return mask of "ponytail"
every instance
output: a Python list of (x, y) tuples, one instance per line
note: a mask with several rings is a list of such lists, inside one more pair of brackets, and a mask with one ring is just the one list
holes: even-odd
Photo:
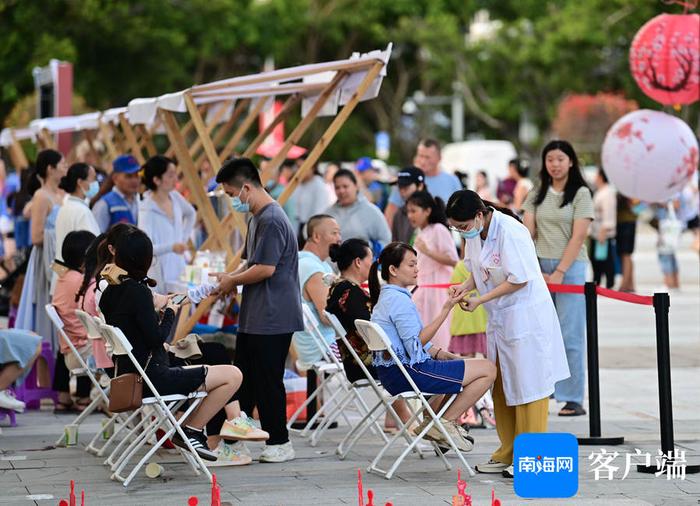
[(462, 190), (454, 192), (448, 201), (446, 212), (448, 218), (461, 222), (474, 219), (479, 212), (486, 214), (492, 209), (496, 210), (513, 218), (520, 222), (521, 220), (516, 214), (509, 209), (495, 204), (492, 201), (482, 200), (476, 192), (469, 190)]
[(416, 250), (408, 244), (400, 242), (392, 242), (383, 249), (378, 258), (372, 265), (370, 270), (368, 282), (370, 294), (370, 302), (373, 309), (377, 303), (380, 295), (381, 287), (378, 275), (380, 264), (381, 266), (381, 277), (385, 282), (389, 282), (390, 270), (391, 265), (398, 268), (402, 263), (407, 252), (411, 252), (417, 256)]
[(66, 193), (71, 194), (75, 192), (77, 188), (79, 180), (86, 180), (89, 176), (90, 165), (83, 163), (74, 163), (68, 170), (65, 176), (62, 177), (59, 183), (59, 188), (65, 191)]
[(428, 224), (441, 224), (447, 228), (447, 217), (445, 213), (445, 205), (442, 199), (438, 197), (434, 197), (427, 191), (422, 190), (413, 193), (406, 202), (426, 210), (430, 210), (430, 214), (428, 217)]
[(378, 278), (379, 260), (377, 260), (372, 263), (369, 274), (368, 281), (370, 296), (370, 303), (373, 310), (378, 301), (381, 288), (380, 283)]
[(510, 209), (506, 207), (500, 206), (492, 202), (487, 200), (483, 200), (484, 205), (488, 208), (491, 208), (509, 216), (513, 218), (522, 223), (522, 221), (520, 217)]
[(63, 155), (58, 151), (50, 149), (46, 149), (39, 152), (37, 156), (34, 170), (29, 177), (28, 188), (29, 194), (33, 196), (35, 192), (39, 189), (44, 181), (46, 181), (49, 166), (56, 168), (63, 158)]

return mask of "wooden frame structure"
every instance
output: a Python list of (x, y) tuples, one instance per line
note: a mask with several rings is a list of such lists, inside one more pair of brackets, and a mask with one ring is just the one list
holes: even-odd
[[(125, 108), (110, 109), (100, 114), (95, 126), (110, 158), (129, 151), (141, 164), (156, 151), (152, 136), (164, 132), (169, 142), (165, 155), (175, 155), (194, 203), (209, 235), (199, 250), (216, 249), (226, 252), (228, 272), (235, 270), (241, 262), (242, 248), (232, 252), (229, 237), (235, 228), (245, 237), (246, 229), (243, 215), (232, 211), (219, 221), (197, 171), (205, 159), (216, 173), (225, 160), (234, 154), (247, 157), (252, 157), (277, 125), (285, 121), (301, 106), (301, 119), (289, 134), (261, 177), (264, 184), (274, 175), (294, 145), (298, 143), (317, 119), (326, 115), (334, 118), (309, 150), (307, 158), (278, 199), (284, 205), (305, 174), (312, 170), (325, 150), (359, 102), (375, 98), (379, 91), (391, 53), (390, 45), (384, 50), (379, 50), (337, 61), (306, 65), (217, 81), (158, 97), (133, 99)], [(202, 301), (188, 318), (181, 318), (175, 336), (175, 340), (184, 336), (209, 309), (216, 299), (211, 297)], [(267, 126), (245, 143), (249, 131), (259, 117), (278, 98), (285, 98), (281, 110)], [(41, 130), (35, 133), (40, 143), (48, 143), (51, 137)]]

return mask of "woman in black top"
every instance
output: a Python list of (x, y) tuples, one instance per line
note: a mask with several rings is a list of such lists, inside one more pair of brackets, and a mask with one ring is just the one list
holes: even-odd
[[(133, 347), (133, 354), (161, 395), (176, 394), (185, 395), (200, 389), (207, 391), (208, 395), (190, 416), (183, 428), (190, 443), (201, 457), (208, 460), (216, 460), (216, 454), (208, 449), (203, 427), (231, 398), (242, 382), (240, 370), (231, 365), (180, 367), (170, 367), (167, 353), (163, 345), (170, 332), (174, 319), (176, 306), (169, 303), (163, 310), (159, 322), (157, 317), (150, 288), (154, 282), (146, 276), (152, 262), (153, 248), (150, 240), (140, 229), (132, 228), (117, 238), (114, 244), (115, 264), (127, 272), (119, 284), (109, 285), (104, 291), (99, 305), (107, 323), (120, 328)], [(134, 368), (127, 356), (118, 356), (116, 362), (117, 374), (132, 372)], [(188, 447), (176, 432), (172, 439), (173, 443), (184, 448)]]
[[(345, 241), (337, 248), (331, 248), (330, 257), (337, 265), (341, 275), (333, 284), (329, 292), (326, 308), (328, 312), (335, 315), (347, 333), (346, 337), (373, 377), (377, 377), (372, 361), (372, 355), (362, 338), (358, 334), (354, 323), (356, 319), (369, 320), (371, 316), (369, 296), (361, 286), (367, 280), (373, 257), (369, 244), (363, 239), (350, 239)], [(338, 341), (347, 378), (352, 382), (365, 378), (361, 369), (347, 350), (342, 341)]]

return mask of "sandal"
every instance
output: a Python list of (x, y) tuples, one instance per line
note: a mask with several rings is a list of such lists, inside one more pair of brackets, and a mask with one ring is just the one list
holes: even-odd
[(563, 408), (562, 408), (558, 414), (558, 416), (567, 416), (565, 417), (581, 416), (586, 414), (586, 412), (580, 404), (573, 402), (567, 402)]
[(54, 408), (54, 414), (73, 414), (79, 412), (76, 407), (75, 403), (69, 402), (56, 401)]

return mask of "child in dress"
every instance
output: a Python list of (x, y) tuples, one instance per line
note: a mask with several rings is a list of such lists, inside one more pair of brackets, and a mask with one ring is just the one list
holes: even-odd
[[(418, 231), (413, 245), (418, 252), (417, 258), (419, 271), (418, 278), (418, 288), (413, 297), (422, 321), (431, 321), (435, 319), (448, 298), (447, 288), (419, 288), (423, 285), (444, 284), (449, 283), (453, 268), (458, 259), (457, 248), (447, 227), (443, 203), (440, 198), (435, 198), (427, 192), (420, 191), (413, 194), (407, 201), (407, 214), (410, 224)], [(449, 316), (439, 329), (432, 340), (433, 344), (439, 348), (446, 349), (450, 346), (450, 318)]]

